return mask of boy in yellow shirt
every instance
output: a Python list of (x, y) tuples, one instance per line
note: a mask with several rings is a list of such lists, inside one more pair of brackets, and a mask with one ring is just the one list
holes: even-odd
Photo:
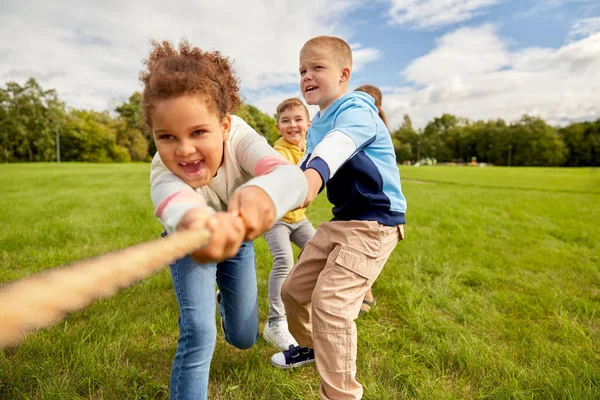
[[(282, 350), (288, 349), (290, 345), (296, 346), (297, 342), (289, 332), (286, 318), (285, 309), (281, 297), (281, 289), (285, 280), (294, 264), (294, 259), (291, 242), (303, 249), (305, 243), (314, 236), (315, 230), (311, 223), (306, 217), (304, 208), (300, 208), (284, 215), (264, 236), (273, 257), (273, 266), (269, 278), (269, 316), (263, 334), (264, 339), (269, 343)], [(306, 143), (306, 134), (310, 124), (308, 111), (305, 105), (297, 98), (290, 98), (283, 101), (277, 108), (277, 129), (281, 137), (274, 143), (274, 149), (285, 157), (291, 164), (297, 164), (304, 155)]]

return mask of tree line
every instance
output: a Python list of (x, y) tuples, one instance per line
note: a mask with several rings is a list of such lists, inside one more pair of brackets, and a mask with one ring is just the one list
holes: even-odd
[[(143, 125), (140, 106), (140, 92), (133, 93), (128, 100), (116, 106), (111, 113), (67, 107), (59, 98), (55, 90), (44, 90), (36, 80), (31, 78), (23, 85), (13, 82), (6, 83), (4, 88), (0, 88), (0, 162), (20, 162), (55, 161), (57, 156), (57, 137), (59, 137), (61, 161), (115, 162), (149, 161), (156, 150), (151, 134)], [(600, 166), (600, 119), (595, 121), (575, 122), (563, 127), (551, 126), (541, 118), (525, 115), (519, 120), (508, 123), (503, 120), (473, 121), (446, 113), (429, 122), (424, 129), (415, 129), (408, 114), (397, 129), (391, 131), (398, 162), (415, 161), (426, 158), (435, 159), (439, 162), (468, 162), (473, 160), (499, 165), (528, 166)], [(272, 144), (278, 138), (274, 117), (266, 114), (249, 104), (244, 104), (237, 113)]]
[[(149, 161), (156, 151), (151, 132), (145, 128), (142, 120), (140, 103), (141, 97), (139, 92), (133, 93), (128, 100), (116, 106), (112, 112), (70, 108), (59, 99), (55, 90), (44, 90), (35, 79), (31, 78), (23, 85), (13, 82), (6, 83), (5, 88), (0, 88), (0, 162), (22, 162), (53, 161), (57, 159), (57, 137), (59, 141), (61, 161), (114, 162)], [(274, 118), (245, 103), (237, 114), (251, 125), (272, 144), (278, 138)]]
[(508, 123), (502, 119), (483, 121), (473, 121), (448, 114), (444, 114), (429, 122), (424, 129), (416, 131), (413, 127), (409, 116), (405, 115), (401, 127), (391, 132), (398, 161), (432, 158), (440, 162), (470, 162), (470, 160), (504, 166), (600, 166), (600, 119), (593, 121), (575, 122), (563, 127), (553, 127), (538, 117), (524, 115), (520, 120)]

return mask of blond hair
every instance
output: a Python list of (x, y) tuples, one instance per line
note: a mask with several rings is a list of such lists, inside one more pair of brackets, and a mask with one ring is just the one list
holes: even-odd
[(349, 45), (341, 38), (330, 36), (317, 36), (307, 41), (302, 48), (300, 52), (300, 58), (304, 52), (317, 48), (327, 48), (334, 57), (341, 67), (347, 67), (352, 69), (352, 51)]

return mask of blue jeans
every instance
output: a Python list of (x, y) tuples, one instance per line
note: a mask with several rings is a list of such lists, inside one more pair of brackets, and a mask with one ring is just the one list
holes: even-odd
[(240, 349), (249, 349), (259, 337), (258, 322), (258, 298), (254, 248), (252, 242), (245, 242), (235, 257), (219, 263), (198, 264), (189, 256), (176, 261), (170, 268), (180, 312), (179, 322), (180, 332), (176, 354), (172, 366), (170, 385), (170, 396), (171, 400), (208, 399), (208, 385), (210, 364), (216, 341), (216, 323), (214, 311), (215, 303), (215, 282), (218, 286), (221, 294), (219, 312), (222, 318), (225, 341)]

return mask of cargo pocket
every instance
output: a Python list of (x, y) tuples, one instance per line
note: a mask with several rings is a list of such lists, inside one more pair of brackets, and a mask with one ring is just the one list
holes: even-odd
[(330, 257), (326, 267), (319, 278), (318, 286), (313, 294), (312, 303), (317, 307), (343, 314), (353, 314), (353, 309), (357, 313), (366, 291), (372, 284), (379, 274), (380, 269), (375, 259), (358, 250), (344, 244), (340, 244)]
[(335, 263), (358, 275), (371, 283), (375, 280), (379, 273), (379, 270), (375, 262), (375, 259), (367, 255), (362, 252), (344, 244), (341, 244), (336, 258), (335, 259)]

